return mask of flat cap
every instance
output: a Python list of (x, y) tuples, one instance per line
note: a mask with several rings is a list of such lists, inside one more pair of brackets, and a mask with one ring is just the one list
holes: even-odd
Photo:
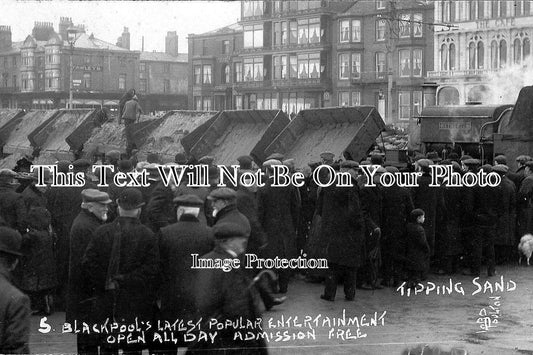
[(89, 160), (85, 159), (77, 159), (79, 160), (75, 160), (72, 164), (74, 168), (83, 169), (85, 169), (91, 166), (91, 162)]
[(121, 191), (117, 200), (118, 205), (125, 210), (131, 210), (136, 209), (141, 207), (146, 204), (144, 203), (141, 191), (136, 188), (130, 188), (125, 188)]
[(263, 164), (263, 166), (269, 166), (278, 165), (282, 165), (282, 162), (279, 160), (274, 159), (270, 159), (266, 161)]
[(198, 161), (198, 163), (208, 165), (212, 165), (215, 159), (213, 156), (202, 156)]
[(464, 161), (470, 159), (474, 159), (469, 155), (463, 155), (462, 157), (461, 155), (460, 161)]
[(17, 175), (18, 174), (10, 169), (3, 168), (5, 169), (0, 169), (0, 178), (7, 178), (11, 179), (17, 176)]
[(22, 256), (21, 249), (22, 241), (22, 237), (19, 232), (13, 229), (6, 227), (0, 227), (0, 252), (1, 252), (16, 256)]
[(378, 167), (375, 171), (376, 174), (382, 174), (387, 172), (387, 170), (383, 167), (379, 166), (381, 167)]
[(481, 170), (485, 172), (489, 173), (493, 171), (493, 167), (489, 164), (485, 164), (481, 166)]
[(214, 190), (209, 194), (207, 198), (211, 200), (232, 200), (236, 199), (236, 191), (230, 188), (226, 187), (222, 187)]
[(182, 165), (186, 164), (188, 160), (186, 155), (183, 153), (177, 153), (174, 158), (174, 162)]
[(226, 223), (215, 224), (213, 228), (213, 233), (216, 239), (242, 238), (247, 238), (248, 236), (244, 227), (236, 223), (224, 222)]
[(421, 154), (422, 153), (418, 153), (413, 157), (413, 161), (415, 161), (415, 162), (426, 158), (425, 155)]
[(463, 161), (462, 162), (466, 165), (479, 165), (482, 163), (477, 159), (469, 158), (471, 159), (467, 159)]
[(399, 172), (399, 169), (396, 167), (392, 166), (388, 166), (384, 168), (386, 169), (385, 170), (390, 173), (395, 173)]
[(507, 165), (502, 164), (498, 164), (492, 167), (492, 169), (493, 171), (501, 174), (505, 174), (507, 173), (509, 169)]
[(340, 167), (342, 168), (353, 169), (358, 169), (360, 164), (352, 160), (345, 160), (340, 163)]
[(144, 166), (145, 171), (146, 170), (151, 171), (157, 171), (159, 166), (159, 164), (153, 163), (149, 163)]
[(434, 162), (438, 162), (442, 160), (439, 156), (437, 152), (429, 152), (426, 154), (426, 158), (433, 161)]
[(516, 159), (517, 162), (519, 162), (523, 163), (531, 160), (531, 157), (527, 155), (519, 155)]
[(421, 167), (427, 168), (431, 165), (433, 165), (433, 161), (428, 159), (425, 159), (425, 158), (417, 161), (417, 164)]
[(195, 195), (191, 194), (184, 194), (186, 195), (181, 195), (174, 198), (173, 201), (177, 206), (183, 206), (200, 207), (204, 205), (204, 201), (202, 199)]
[(239, 157), (238, 156), (237, 161), (242, 165), (251, 165), (253, 158), (251, 156), (247, 155), (243, 155)]
[(113, 160), (117, 161), (119, 160), (121, 156), (121, 152), (117, 150), (111, 150), (105, 154), (105, 157), (109, 159), (109, 160)]
[(324, 160), (333, 160), (335, 156), (335, 154), (329, 151), (325, 151), (320, 154), (320, 158)]
[(499, 164), (507, 165), (507, 159), (505, 155), (499, 155), (495, 157), (494, 160), (496, 162)]
[(284, 155), (280, 153), (274, 153), (270, 155), (264, 160), (270, 160), (272, 159), (282, 161), (284, 159)]
[(112, 202), (112, 201), (107, 193), (100, 191), (96, 189), (84, 189), (81, 193), (82, 198), (83, 202), (95, 202), (103, 204), (107, 204)]

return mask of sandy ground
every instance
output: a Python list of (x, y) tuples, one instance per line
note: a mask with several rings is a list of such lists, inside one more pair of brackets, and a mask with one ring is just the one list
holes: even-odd
[[(429, 281), (438, 286), (453, 284), (452, 294), (437, 294), (436, 290), (416, 295), (407, 296), (392, 288), (374, 291), (358, 290), (355, 302), (345, 302), (341, 284), (335, 302), (324, 301), (319, 298), (324, 285), (306, 283), (300, 280), (293, 280), (289, 287), (288, 301), (263, 314), (263, 330), (267, 332), (286, 331), (290, 340), (274, 336), (269, 343), (270, 354), (407, 354), (407, 350), (425, 347), (441, 350), (441, 354), (456, 349), (457, 354), (508, 354), (533, 354), (533, 267), (498, 267), (498, 275), (492, 278), (482, 277), (474, 283), (470, 276), (440, 276), (430, 275)], [(75, 353), (75, 337), (71, 334), (61, 334), (61, 327), (65, 313), (55, 313), (47, 321), (55, 331), (44, 334), (38, 333), (40, 317), (32, 317), (31, 351), (37, 353)], [(490, 306), (499, 310), (498, 324), (483, 333), (478, 322), (480, 312), (494, 313)], [(347, 319), (360, 323), (359, 331), (356, 325), (336, 326), (325, 323), (325, 319), (342, 318), (344, 314)], [(291, 339), (303, 330), (306, 335), (303, 340)], [(372, 317), (377, 317), (377, 325), (365, 326)], [(496, 290), (496, 284), (501, 282), (503, 276), (504, 291)], [(294, 317), (298, 317), (296, 323), (305, 324), (301, 327), (295, 326)], [(499, 306), (495, 306), (496, 300), (488, 297), (499, 297)], [(314, 336), (307, 333), (312, 327)], [(312, 319), (306, 326), (304, 319)], [(284, 319), (284, 325), (277, 323)], [(429, 353), (427, 348), (423, 354)]]
[(44, 122), (57, 112), (53, 110), (39, 110), (37, 111), (30, 111), (23, 116), (21, 121), (11, 132), (3, 148), (3, 152), (6, 153), (22, 152), (31, 154), (33, 149), (29, 140), (28, 139), (28, 135)]

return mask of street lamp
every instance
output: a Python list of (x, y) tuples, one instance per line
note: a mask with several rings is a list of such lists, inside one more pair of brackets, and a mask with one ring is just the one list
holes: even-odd
[(68, 109), (72, 109), (73, 93), (73, 61), (72, 63), (73, 55), (74, 45), (78, 37), (78, 29), (71, 27), (67, 29), (67, 41), (70, 47), (69, 62), (69, 99), (67, 107)]

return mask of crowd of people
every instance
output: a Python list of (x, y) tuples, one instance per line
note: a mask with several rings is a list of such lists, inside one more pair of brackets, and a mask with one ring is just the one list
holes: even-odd
[[(50, 188), (51, 176), (45, 169), (45, 186), (38, 186), (37, 172), (29, 173), (30, 162), (21, 160), (15, 169), (0, 169), (0, 282), (4, 291), (0, 300), (2, 353), (27, 353), (30, 304), (32, 314), (48, 315), (55, 310), (66, 310), (66, 322), (102, 323), (108, 320), (126, 324), (136, 321), (216, 319), (220, 321), (242, 318), (252, 320), (285, 301), (292, 280), (300, 278), (310, 282), (324, 282), (323, 300), (334, 302), (338, 283), (343, 282), (345, 299), (352, 302), (358, 297), (357, 290), (397, 287), (405, 281), (409, 287), (417, 287), (430, 273), (479, 275), (484, 261), (488, 276), (496, 275), (496, 264), (515, 260), (519, 237), (533, 230), (533, 160), (527, 156), (518, 156), (516, 173), (509, 171), (505, 155), (496, 156), (493, 165), (483, 165), (473, 157), (451, 154), (444, 161), (434, 152), (415, 156), (412, 163), (401, 169), (385, 164), (382, 154), (373, 154), (364, 161), (338, 160), (329, 152), (321, 153), (320, 160), (301, 169), (307, 179), (304, 186), (274, 187), (268, 178), (264, 186), (218, 187), (219, 171), (212, 156), (193, 161), (183, 154), (178, 154), (170, 165), (208, 164), (210, 187), (190, 187), (187, 182), (164, 184), (159, 173), (160, 159), (156, 154), (149, 154), (146, 161), (123, 157), (119, 151), (110, 151), (100, 160), (57, 161), (57, 171), (81, 173), (86, 177), (84, 186)], [(77, 334), (79, 354), (117, 353), (120, 347), (126, 353), (139, 353), (145, 346), (153, 353), (176, 353), (178, 347), (188, 347), (191, 353), (204, 350), (244, 353), (267, 353), (265, 340), (244, 341), (222, 331), (214, 342), (179, 342), (175, 344), (111, 344), (97, 334)], [(268, 258), (325, 258), (329, 264), (326, 270), (286, 269), (265, 270), (236, 268), (228, 272), (218, 268), (193, 270), (193, 254), (208, 260), (243, 258), (246, 253)], [(484, 171), (501, 175), (500, 186), (431, 187), (430, 165), (450, 165), (456, 173)], [(90, 168), (94, 162), (113, 165), (115, 172), (148, 171), (149, 186), (121, 188), (114, 184), (112, 171), (107, 174), (107, 187), (98, 187)], [(322, 187), (312, 178), (312, 172), (324, 164), (350, 175), (354, 187), (330, 186)], [(417, 187), (380, 186), (379, 174), (415, 171), (421, 172)], [(274, 166), (285, 165), (294, 174), (296, 162), (277, 153), (268, 157), (260, 168), (270, 178)], [(362, 165), (376, 165), (375, 186), (367, 186), (360, 171)], [(254, 170), (254, 161), (249, 155), (236, 158), (241, 173)], [(327, 180), (331, 170), (321, 169), (320, 178)]]

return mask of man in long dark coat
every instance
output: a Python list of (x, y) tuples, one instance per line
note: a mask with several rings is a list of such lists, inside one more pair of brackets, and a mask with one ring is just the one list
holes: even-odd
[[(90, 242), (82, 261), (82, 266), (96, 297), (94, 315), (97, 321), (102, 322), (108, 318), (122, 324), (135, 322), (136, 317), (139, 322), (151, 320), (155, 298), (156, 281), (158, 273), (159, 259), (159, 250), (155, 236), (149, 228), (141, 224), (139, 217), (144, 204), (141, 192), (135, 188), (125, 188), (117, 201), (119, 217), (114, 221), (98, 228)], [(142, 344), (120, 345), (122, 349), (141, 352)], [(101, 343), (101, 348), (112, 351), (116, 351), (116, 345)]]
[[(192, 254), (197, 254), (198, 257), (206, 254), (214, 248), (214, 240), (211, 228), (201, 223), (198, 218), (200, 210), (204, 203), (201, 199), (194, 195), (182, 195), (173, 199), (177, 207), (178, 222), (165, 227), (160, 230), (160, 238), (159, 242), (161, 279), (160, 289), (161, 305), (161, 319), (167, 320), (172, 323), (179, 319), (195, 321), (198, 317), (194, 295), (196, 276), (196, 270), (190, 269), (193, 264)], [(176, 353), (178, 346), (187, 346), (183, 341), (175, 345), (165, 344), (166, 351)]]
[[(276, 257), (290, 259), (298, 256), (296, 241), (296, 229), (298, 225), (299, 209), (298, 201), (299, 201), (297, 188), (291, 185), (284, 187), (273, 187), (271, 178), (269, 177), (264, 186), (259, 188), (257, 192), (258, 210), (258, 217), (261, 224), (268, 237), (268, 244), (265, 250), (265, 255), (270, 258)], [(278, 281), (280, 293), (286, 293), (290, 277), (290, 270), (286, 269), (276, 269), (279, 277)], [(269, 175), (271, 170), (270, 166), (282, 164), (279, 162), (266, 161), (263, 166), (268, 167)]]
[[(381, 243), (383, 266), (383, 281), (385, 285), (392, 286), (399, 283), (402, 274), (401, 265), (401, 257), (405, 252), (405, 229), (408, 218), (414, 207), (408, 188), (398, 186), (398, 184), (394, 184), (393, 186), (387, 187), (382, 200), (383, 205), (382, 222), (382, 236)], [(386, 167), (387, 172), (395, 174), (400, 172), (396, 167)]]
[(4, 220), (7, 226), (14, 229), (19, 229), (19, 224), (25, 219), (25, 206), (21, 195), (15, 191), (15, 190), (18, 185), (13, 183), (13, 179), (18, 175), (14, 171), (7, 169), (0, 169), (0, 215)]
[(504, 211), (498, 221), (495, 243), (496, 249), (496, 262), (500, 263), (512, 260), (513, 253), (516, 249), (518, 242), (517, 238), (515, 237), (516, 215), (516, 186), (506, 175), (508, 171), (508, 166), (501, 164), (493, 166), (493, 171), (499, 174), (501, 178), (500, 188), (502, 189), (502, 199), (501, 204)]
[(336, 296), (337, 283), (341, 277), (344, 281), (345, 300), (354, 301), (355, 293), (357, 269), (361, 264), (364, 239), (364, 222), (359, 200), (359, 191), (354, 179), (354, 187), (340, 187), (333, 185), (321, 189), (317, 203), (317, 212), (321, 217), (321, 238), (327, 246), (327, 252), (328, 268), (324, 293), (321, 298), (332, 302)]
[[(252, 281), (242, 264), (240, 268), (234, 268), (227, 272), (219, 268), (209, 268), (199, 269), (196, 293), (197, 306), (203, 319), (208, 323), (212, 317), (224, 325), (228, 321), (234, 322), (240, 319), (246, 325), (249, 321), (253, 324), (260, 322), (259, 297), (254, 287), (250, 287)], [(229, 354), (267, 354), (267, 347), (264, 338), (254, 336), (255, 340), (245, 340), (243, 331), (240, 338), (235, 336), (238, 331), (231, 327), (218, 331), (214, 342), (204, 342), (196, 344), (193, 349), (189, 349), (190, 353)], [(228, 259), (236, 259), (246, 251), (247, 232), (238, 224), (228, 222), (216, 224), (213, 229), (217, 245), (214, 250), (201, 257), (205, 260)], [(255, 327), (251, 329), (246, 329), (246, 333), (250, 332), (255, 335), (261, 331), (260, 327)]]
[(525, 178), (522, 181), (518, 190), (517, 202), (518, 212), (518, 236), (519, 238), (527, 233), (533, 233), (533, 161), (528, 161), (525, 166), (524, 173)]
[[(82, 209), (74, 221), (70, 233), (70, 246), (66, 311), (66, 322), (72, 323), (77, 320), (78, 323), (91, 321), (92, 303), (91, 299), (92, 295), (91, 290), (87, 281), (87, 276), (82, 272), (81, 261), (96, 229), (104, 223), (107, 219), (108, 205), (112, 202), (108, 194), (94, 189), (87, 189), (82, 191)], [(79, 333), (77, 336), (77, 349), (79, 354), (98, 354), (98, 338), (91, 334), (85, 334)]]

